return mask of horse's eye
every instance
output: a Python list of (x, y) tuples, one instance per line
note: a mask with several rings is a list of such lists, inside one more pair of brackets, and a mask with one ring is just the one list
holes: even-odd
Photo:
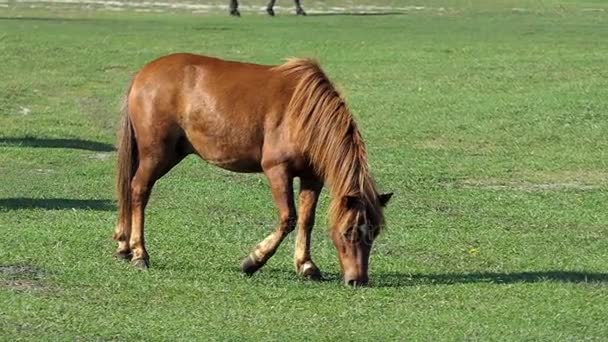
[(358, 235), (358, 234), (357, 230), (355, 226), (351, 226), (343, 233), (343, 237), (347, 240), (351, 241), (355, 241)]

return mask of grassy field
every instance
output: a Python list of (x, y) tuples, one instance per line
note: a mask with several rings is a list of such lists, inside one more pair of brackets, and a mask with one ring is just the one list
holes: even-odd
[[(374, 1), (376, 5), (403, 7), (389, 15), (354, 15), (346, 9), (335, 15), (265, 17), (251, 12), (239, 19), (226, 16), (224, 11), (198, 15), (182, 11), (162, 13), (113, 12), (48, 4), (32, 8), (22, 3), (4, 2), (0, 9), (0, 323), (0, 340), (309, 340), (605, 340), (608, 336), (608, 183), (608, 5), (601, 1), (501, 1), (494, 5), (479, 1), (427, 1), (425, 9), (407, 10), (415, 1)], [(371, 287), (352, 290), (341, 285), (336, 253), (328, 238), (325, 220), (329, 194), (324, 193), (313, 239), (313, 257), (328, 280), (317, 284), (297, 279), (292, 267), (293, 237), (287, 239), (269, 264), (252, 278), (241, 277), (237, 264), (273, 226), (276, 214), (263, 176), (228, 173), (190, 156), (157, 184), (148, 207), (147, 242), (153, 268), (141, 273), (110, 257), (116, 246), (110, 239), (116, 215), (113, 193), (115, 129), (120, 97), (132, 72), (156, 56), (178, 51), (188, 51), (233, 59), (275, 64), (290, 56), (316, 56), (344, 92), (367, 142), (372, 170), (383, 190), (396, 192), (387, 212), (388, 229), (377, 241), (371, 260)], [(303, 5), (314, 13), (315, 2)]]

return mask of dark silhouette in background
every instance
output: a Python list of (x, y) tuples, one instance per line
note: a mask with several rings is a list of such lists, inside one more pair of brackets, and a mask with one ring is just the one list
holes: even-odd
[[(230, 15), (235, 16), (240, 16), (240, 12), (238, 10), (238, 1), (236, 0), (230, 0)], [(306, 14), (302, 7), (301, 8), (300, 0), (294, 0), (294, 2), (296, 9), (296, 15), (302, 15), (302, 16), (306, 15)], [(277, 0), (269, 0), (269, 2), (266, 8), (266, 12), (271, 16), (275, 15), (273, 8), (276, 1)]]

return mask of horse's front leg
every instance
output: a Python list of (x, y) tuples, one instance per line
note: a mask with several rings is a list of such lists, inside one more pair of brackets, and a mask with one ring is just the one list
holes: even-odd
[(298, 230), (295, 245), (294, 262), (296, 273), (307, 279), (316, 280), (321, 280), (321, 273), (312, 260), (310, 254), (311, 236), (311, 232), (315, 222), (315, 212), (318, 200), (323, 184), (320, 180), (312, 178), (301, 178), (301, 184), (299, 196), (299, 211)]
[(295, 208), (293, 194), (293, 178), (289, 173), (286, 165), (281, 164), (263, 170), (270, 183), (273, 199), (279, 213), (279, 223), (275, 231), (268, 236), (254, 248), (250, 255), (242, 261), (241, 268), (244, 273), (251, 275), (261, 268), (275, 252), (282, 241), (295, 227), (297, 218)]

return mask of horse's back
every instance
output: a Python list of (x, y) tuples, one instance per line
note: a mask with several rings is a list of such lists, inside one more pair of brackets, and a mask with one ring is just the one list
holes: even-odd
[(198, 154), (204, 159), (219, 166), (236, 171), (253, 172), (261, 170), (262, 149), (267, 128), (277, 126), (291, 97), (289, 80), (283, 77), (269, 66), (228, 61), (199, 55), (181, 53), (162, 57), (147, 64), (135, 76), (129, 98), (130, 116), (136, 130), (147, 130), (149, 135), (182, 134), (192, 147), (192, 151)]

